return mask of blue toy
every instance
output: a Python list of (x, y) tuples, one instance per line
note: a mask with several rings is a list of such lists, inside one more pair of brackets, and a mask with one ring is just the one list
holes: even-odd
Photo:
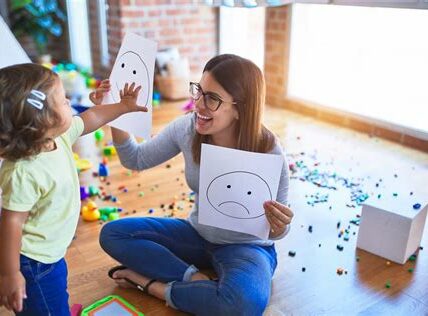
[(109, 175), (109, 171), (108, 166), (102, 163), (99, 164), (98, 175), (101, 177), (108, 177)]

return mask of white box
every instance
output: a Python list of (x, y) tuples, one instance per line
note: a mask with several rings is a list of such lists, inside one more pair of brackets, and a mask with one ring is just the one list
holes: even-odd
[[(428, 206), (426, 203), (417, 202), (413, 196), (403, 197), (398, 196), (396, 197), (392, 196), (390, 197), (383, 197), (380, 199), (372, 198), (367, 203), (363, 204), (357, 242), (357, 247), (400, 264), (404, 264), (413, 253), (419, 248), (423, 233), (427, 214)], [(421, 208), (414, 210), (413, 205), (417, 203), (421, 203)]]

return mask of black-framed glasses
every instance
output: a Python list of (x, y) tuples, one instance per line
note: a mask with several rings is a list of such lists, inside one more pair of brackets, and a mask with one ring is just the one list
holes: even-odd
[(190, 82), (190, 86), (189, 91), (192, 98), (192, 99), (196, 101), (200, 99), (202, 95), (205, 107), (211, 111), (217, 111), (221, 104), (224, 103), (237, 104), (237, 102), (230, 102), (222, 100), (220, 97), (215, 94), (209, 92), (207, 93), (204, 92), (199, 84), (200, 83)]

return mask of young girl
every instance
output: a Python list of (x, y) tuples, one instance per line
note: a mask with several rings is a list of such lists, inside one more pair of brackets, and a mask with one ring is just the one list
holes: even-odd
[(95, 106), (85, 112), (80, 116), (72, 117), (71, 108), (60, 79), (53, 71), (36, 64), (21, 64), (0, 69), (0, 157), (4, 160), (0, 170), (0, 187), (2, 191), (2, 206), (0, 222), (0, 304), (20, 315), (42, 316), (49, 315), (60, 316), (69, 314), (67, 286), (67, 269), (64, 255), (74, 235), (79, 215), (80, 206), (79, 183), (71, 146), (79, 136), (92, 132), (112, 120), (127, 112), (148, 110), (137, 106), (136, 102), (140, 87), (124, 85), (120, 103), (106, 106)]
[[(102, 228), (100, 239), (101, 246), (109, 254), (124, 265), (111, 269), (109, 274), (119, 285), (135, 287), (166, 301), (168, 305), (183, 311), (198, 315), (262, 315), (270, 296), (271, 280), (277, 264), (274, 242), (287, 234), (294, 213), (287, 207), (288, 179), (288, 165), (278, 140), (262, 123), (262, 115), (265, 102), (265, 85), (263, 75), (259, 68), (250, 61), (235, 55), (221, 55), (213, 58), (206, 64), (200, 82), (190, 84), (190, 93), (196, 104), (195, 112), (183, 116), (173, 121), (157, 136), (149, 141), (139, 144), (125, 132), (112, 128), (113, 137), (122, 164), (129, 169), (143, 170), (163, 163), (181, 152), (184, 156), (186, 179), (190, 188), (198, 194), (201, 144), (206, 143), (249, 151), (281, 155), (284, 161), (278, 192), (274, 201), (266, 201), (263, 206), (271, 228), (269, 240), (263, 240), (251, 235), (199, 224), (198, 217), (199, 212), (198, 195), (196, 193), (194, 208), (187, 220), (168, 218), (135, 218), (123, 219), (109, 223)], [(199, 272), (198, 268), (213, 268), (219, 277), (218, 282)]]

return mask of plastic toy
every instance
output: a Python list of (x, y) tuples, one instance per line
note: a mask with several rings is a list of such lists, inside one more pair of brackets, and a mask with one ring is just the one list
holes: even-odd
[(74, 153), (73, 155), (75, 160), (76, 167), (78, 172), (80, 172), (88, 170), (92, 168), (92, 164), (89, 160), (85, 159), (81, 159), (78, 154)]
[(190, 99), (182, 108), (183, 111), (185, 112), (189, 112), (193, 110), (194, 110), (195, 106), (194, 100), (192, 99)]
[(81, 316), (99, 316), (103, 315), (126, 316), (144, 316), (144, 314), (140, 312), (132, 305), (120, 296), (115, 295), (111, 295), (103, 298), (89, 306), (83, 309)]
[(100, 219), (104, 221), (108, 221), (106, 220), (112, 221), (120, 218), (119, 212), (123, 211), (122, 210), (121, 208), (113, 207), (103, 207), (99, 209), (99, 211), (101, 215)]
[(88, 189), (87, 191), (86, 187), (80, 186), (80, 197), (81, 201), (82, 201), (88, 198), (89, 196)]
[(99, 129), (95, 131), (94, 135), (97, 142), (102, 141), (104, 137), (104, 131), (101, 129)]
[(114, 146), (107, 146), (103, 148), (103, 154), (106, 156), (112, 156), (117, 154), (116, 149)]
[(161, 97), (161, 96), (160, 92), (154, 91), (153, 94), (153, 98), (152, 102), (153, 106), (157, 106), (160, 105)]
[(94, 221), (99, 220), (101, 215), (95, 202), (91, 201), (86, 204), (88, 205), (82, 207), (82, 216), (85, 221)]
[(70, 312), (71, 316), (80, 316), (83, 309), (83, 306), (80, 304), (73, 304), (73, 305), (70, 310)]
[(109, 171), (108, 166), (102, 163), (99, 164), (98, 175), (101, 177), (105, 177), (109, 176)]
[(99, 189), (96, 187), (92, 185), (90, 186), (89, 187), (89, 196), (91, 197), (100, 195), (99, 194)]

